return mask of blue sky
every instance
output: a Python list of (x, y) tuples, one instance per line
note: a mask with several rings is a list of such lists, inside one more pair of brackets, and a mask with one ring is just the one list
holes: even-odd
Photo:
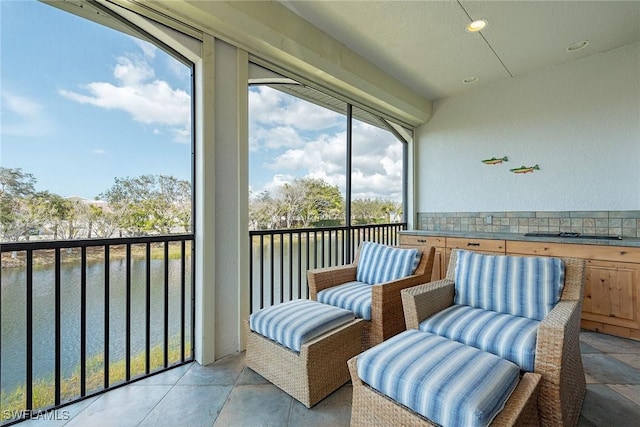
[[(164, 174), (187, 180), (191, 178), (190, 111), (191, 80), (189, 68), (150, 44), (35, 1), (0, 1), (1, 27), (0, 88), (1, 92), (0, 165), (9, 168), (21, 168), (37, 177), (37, 190), (47, 190), (60, 195), (93, 198), (113, 185), (115, 177), (133, 177), (145, 174)], [(297, 177), (320, 178), (344, 191), (345, 175), (345, 117), (275, 90), (264, 87), (252, 87), (249, 93), (250, 117), (250, 192), (255, 195), (265, 191), (275, 192), (280, 185)], [(354, 125), (353, 197), (379, 197), (400, 201), (401, 145), (388, 133), (363, 123)]]
[(1, 0), (1, 90), (2, 100), (0, 166), (11, 168), (21, 168), (37, 177), (37, 190), (46, 190), (65, 196), (77, 195), (92, 199), (113, 185), (115, 177), (132, 177), (144, 174), (166, 174), (190, 180), (190, 98), (191, 88), (189, 68), (147, 43), (35, 1), (9, 1)]

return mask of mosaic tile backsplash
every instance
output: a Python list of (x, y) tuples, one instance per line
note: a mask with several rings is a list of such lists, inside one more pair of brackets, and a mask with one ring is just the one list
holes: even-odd
[(519, 211), (497, 212), (428, 212), (418, 213), (418, 229), (432, 231), (474, 231), (478, 232), (541, 233), (570, 232), (593, 235), (617, 235), (625, 237), (640, 237), (640, 210), (632, 211)]

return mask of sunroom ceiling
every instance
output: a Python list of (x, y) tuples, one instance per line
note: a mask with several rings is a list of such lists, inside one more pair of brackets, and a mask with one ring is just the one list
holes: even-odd
[[(563, 63), (640, 41), (640, 1), (478, 1), (474, 0), (444, 1), (280, 1), (283, 5), (430, 100), (451, 96), (478, 86), (523, 75)], [(488, 21), (488, 26), (479, 33), (469, 33), (464, 28), (470, 21), (481, 18)], [(572, 52), (567, 51), (568, 45), (584, 40), (589, 42), (585, 48)], [(479, 80), (474, 84), (463, 84), (463, 80), (475, 76)]]

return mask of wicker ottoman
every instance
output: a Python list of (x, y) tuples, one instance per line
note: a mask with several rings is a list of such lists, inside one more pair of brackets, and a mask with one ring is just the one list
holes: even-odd
[[(399, 425), (424, 426), (475, 426), (479, 425), (506, 426), (539, 426), (537, 403), (537, 390), (541, 375), (527, 372), (521, 377), (516, 366), (495, 356), (444, 338), (415, 330), (410, 330), (402, 333), (348, 361), (353, 387), (353, 394), (351, 426), (395, 426)], [(415, 411), (433, 414), (437, 422)], [(389, 394), (396, 396), (403, 404), (391, 398)], [(373, 387), (379, 387), (384, 393)]]
[[(308, 300), (296, 300), (274, 306), (255, 313), (244, 321), (247, 336), (246, 365), (255, 371), (309, 408), (345, 384), (349, 379), (347, 361), (362, 351), (361, 339), (363, 320), (342, 314), (343, 309)], [(264, 335), (255, 331), (261, 327)], [(258, 321), (268, 318), (262, 325)], [(288, 333), (283, 333), (283, 328), (288, 329)]]

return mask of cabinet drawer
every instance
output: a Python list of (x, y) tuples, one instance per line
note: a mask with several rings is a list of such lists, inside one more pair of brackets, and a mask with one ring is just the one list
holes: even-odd
[(464, 249), (468, 250), (481, 251), (505, 253), (505, 240), (472, 239), (468, 238), (447, 238), (446, 240), (447, 248), (452, 249)]
[(422, 246), (445, 247), (445, 237), (431, 236), (407, 235), (401, 234), (399, 237), (399, 241), (401, 245), (416, 246)]

